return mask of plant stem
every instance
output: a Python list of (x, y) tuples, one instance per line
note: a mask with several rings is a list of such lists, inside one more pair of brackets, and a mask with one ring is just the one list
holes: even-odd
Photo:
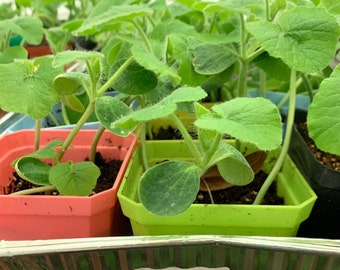
[(147, 170), (149, 167), (146, 151), (146, 129), (147, 123), (144, 121), (142, 121), (140, 127), (141, 128), (140, 133), (140, 138), (142, 153), (142, 158), (143, 162), (144, 170)]
[(265, 97), (266, 89), (266, 73), (261, 69), (260, 68), (259, 81), (260, 79), (259, 87), (259, 91), (260, 97)]
[(145, 44), (148, 51), (153, 54), (153, 51), (150, 43), (145, 33), (139, 24), (133, 21), (132, 22), (133, 24), (138, 31), (142, 38)]
[(258, 206), (262, 201), (267, 191), (277, 176), (280, 171), (283, 164), (286, 156), (288, 152), (291, 136), (292, 131), (294, 123), (295, 106), (296, 92), (296, 71), (292, 69), (290, 79), (290, 93), (288, 113), (285, 133), (283, 145), (279, 156), (273, 168), (267, 177), (265, 181), (257, 195), (255, 200), (253, 204)]
[(201, 177), (201, 181), (203, 182), (207, 189), (207, 191), (209, 195), (211, 202), (211, 204), (214, 204), (213, 196), (212, 195), (210, 188), (207, 182), (204, 178), (205, 177)]
[(265, 0), (265, 5), (266, 17), (266, 21), (269, 21), (267, 22), (271, 21), (270, 13), (270, 9), (269, 0)]
[(197, 164), (201, 164), (201, 153), (188, 132), (184, 125), (179, 118), (175, 113), (172, 113), (170, 116), (171, 118), (174, 122), (176, 127), (178, 128), (184, 139), (189, 148), (190, 151), (194, 158), (197, 163)]
[(59, 162), (67, 150), (74, 138), (82, 127), (86, 122), (93, 112), (94, 110), (95, 105), (95, 101), (91, 101), (88, 105), (85, 111), (73, 129), (64, 142), (59, 152), (57, 158)]
[(118, 78), (134, 59), (134, 58), (132, 55), (131, 57), (127, 59), (113, 75), (107, 80), (105, 84), (101, 86), (101, 87), (97, 92), (97, 96), (100, 96), (104, 94), (106, 90), (110, 87), (112, 83), (116, 81)]
[(43, 186), (29, 189), (23, 190), (9, 194), (10, 196), (19, 195), (27, 195), (39, 193), (46, 192), (50, 191), (57, 190), (55, 186), (51, 185), (46, 185), (48, 186)]
[(222, 134), (217, 133), (212, 143), (212, 144), (206, 153), (200, 165), (204, 172), (211, 166), (210, 161), (215, 153), (216, 153), (217, 149), (220, 144), (222, 138)]
[(246, 60), (247, 56), (246, 45), (246, 39), (245, 22), (244, 17), (242, 13), (239, 14), (240, 19), (241, 31), (241, 35), (240, 54), (241, 56), (240, 69), (238, 81), (238, 85), (237, 92), (238, 92), (237, 97), (241, 97), (245, 96), (247, 79), (248, 67), (248, 61)]
[(40, 146), (40, 142), (41, 128), (41, 119), (37, 119), (35, 122), (35, 132), (34, 143), (34, 147), (35, 151), (39, 150)]
[(96, 151), (98, 143), (101, 137), (105, 130), (105, 127), (101, 126), (100, 127), (97, 131), (94, 138), (93, 139), (91, 146), (90, 154), (89, 159), (89, 161), (95, 162)]

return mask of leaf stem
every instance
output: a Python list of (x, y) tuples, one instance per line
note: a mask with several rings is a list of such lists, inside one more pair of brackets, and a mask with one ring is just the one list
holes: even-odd
[(77, 123), (71, 131), (70, 133), (64, 142), (58, 154), (57, 159), (59, 162), (63, 156), (73, 140), (79, 131), (83, 126), (91, 115), (93, 113), (95, 105), (95, 101), (91, 101), (88, 105), (86, 109)]
[(170, 114), (171, 119), (173, 120), (176, 126), (179, 130), (183, 137), (187, 145), (197, 164), (201, 164), (201, 153), (188, 132), (186, 128), (179, 118), (175, 113), (171, 113), (173, 114)]
[(253, 204), (258, 206), (262, 201), (267, 191), (277, 176), (280, 171), (285, 159), (288, 152), (291, 136), (292, 131), (294, 123), (295, 106), (296, 92), (296, 71), (292, 69), (290, 79), (290, 88), (289, 92), (290, 92), (289, 104), (286, 128), (283, 145), (279, 156), (273, 168), (267, 177), (265, 181), (257, 195), (255, 200)]
[(140, 135), (141, 148), (142, 152), (142, 157), (144, 169), (146, 171), (149, 167), (146, 151), (146, 129), (147, 123), (144, 121), (142, 121), (140, 127), (141, 128)]
[(91, 146), (90, 154), (89, 159), (89, 161), (95, 162), (96, 151), (98, 143), (101, 137), (105, 130), (105, 127), (101, 126), (100, 126), (97, 131), (94, 138), (93, 139)]
[(41, 119), (37, 119), (35, 122), (35, 132), (34, 143), (34, 147), (35, 151), (39, 150), (40, 146), (41, 127)]
[(27, 195), (45, 192), (56, 190), (58, 189), (55, 186), (51, 185), (46, 185), (48, 186), (44, 186), (28, 189), (23, 190), (9, 194), (9, 196), (22, 195)]
[(108, 88), (110, 87), (112, 83), (116, 81), (118, 78), (123, 72), (130, 64), (134, 59), (134, 57), (132, 55), (131, 57), (127, 59), (113, 75), (107, 80), (105, 84), (101, 86), (101, 87), (97, 92), (97, 98), (99, 95), (99, 97), (103, 95)]
[(150, 43), (145, 33), (139, 24), (134, 21), (132, 21), (133, 24), (141, 36), (145, 44), (148, 51), (153, 54), (153, 51)]

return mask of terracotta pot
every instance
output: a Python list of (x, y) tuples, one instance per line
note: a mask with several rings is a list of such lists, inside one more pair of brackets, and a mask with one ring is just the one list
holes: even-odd
[[(124, 219), (117, 198), (117, 192), (127, 165), (130, 159), (136, 143), (136, 136), (133, 134), (126, 138), (121, 138), (106, 131), (101, 138), (97, 149), (101, 152), (104, 159), (119, 159), (123, 162), (114, 184), (111, 189), (105, 191), (89, 197), (29, 195), (15, 196), (4, 195), (3, 189), (0, 189), (0, 239), (11, 240), (24, 240), (47, 239), (108, 236), (125, 234), (124, 230)], [(33, 152), (34, 130), (23, 130), (7, 134), (0, 138), (1, 147), (0, 152), (0, 186), (6, 186), (14, 170), (11, 166), (12, 161), (22, 155)], [(75, 162), (84, 161), (88, 157), (90, 146), (96, 130), (81, 130), (73, 142), (71, 147), (66, 153), (63, 160), (71, 160)], [(47, 129), (42, 131), (41, 136), (42, 146), (57, 138), (63, 141), (71, 130), (55, 130)]]

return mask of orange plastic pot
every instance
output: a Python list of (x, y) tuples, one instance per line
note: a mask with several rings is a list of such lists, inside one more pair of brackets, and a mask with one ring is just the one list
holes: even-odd
[[(15, 196), (5, 195), (2, 187), (0, 191), (0, 240), (27, 240), (46, 239), (92, 237), (98, 237), (124, 234), (125, 219), (121, 212), (120, 206), (117, 197), (117, 192), (137, 141), (136, 136), (132, 134), (126, 138), (119, 137), (105, 130), (101, 138), (97, 149), (105, 159), (118, 159), (123, 161), (116, 179), (111, 189), (88, 197), (41, 195), (27, 195)], [(22, 155), (33, 152), (34, 130), (23, 130), (0, 137), (0, 186), (5, 187), (11, 178), (14, 170), (11, 166), (12, 161)], [(71, 160), (75, 162), (83, 161), (88, 157), (91, 143), (97, 130), (81, 130), (64, 156), (63, 161)], [(55, 139), (64, 140), (71, 130), (58, 130), (46, 129), (41, 132), (41, 146), (45, 145)]]

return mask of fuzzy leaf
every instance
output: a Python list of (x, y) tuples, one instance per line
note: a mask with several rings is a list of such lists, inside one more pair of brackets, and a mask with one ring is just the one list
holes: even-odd
[(139, 197), (144, 206), (151, 212), (158, 215), (169, 216), (176, 215), (186, 210), (192, 203), (196, 197), (199, 189), (200, 176), (199, 169), (194, 163), (183, 161), (179, 161), (170, 161), (161, 163), (148, 169), (141, 177), (139, 185)]
[[(112, 85), (115, 90), (129, 95), (137, 95), (144, 94), (152, 90), (157, 86), (158, 80), (156, 74), (152, 71), (146, 69), (140, 65), (136, 62), (132, 62), (122, 73), (118, 78)], [(110, 69), (112, 74), (118, 70), (122, 63), (123, 62), (119, 61)]]
[(10, 63), (14, 61), (14, 59), (27, 59), (28, 55), (28, 53), (23, 47), (19, 46), (15, 46), (13, 47), (9, 47), (4, 50), (1, 52), (0, 53), (0, 63)]
[(340, 155), (340, 145), (339, 141), (340, 127), (339, 114), (340, 116), (340, 107), (339, 103), (340, 97), (340, 93), (338, 88), (340, 84), (340, 67), (338, 66), (333, 72), (329, 78), (323, 80), (318, 91), (315, 96), (308, 110), (307, 121), (309, 133), (310, 137), (314, 140), (317, 146), (324, 151), (339, 155)]
[(266, 99), (262, 98), (236, 98), (228, 102), (213, 106), (212, 110), (218, 114), (207, 114), (195, 121), (196, 126), (203, 129), (214, 130), (222, 134), (227, 134), (240, 140), (243, 142), (248, 142), (254, 144), (262, 150), (271, 150), (276, 148), (281, 144), (282, 138), (282, 133), (281, 118), (277, 108), (273, 103)]
[(35, 58), (33, 61), (25, 60), (7, 64), (0, 64), (0, 81), (2, 82), (0, 85), (0, 106), (3, 110), (13, 112), (24, 114), (28, 114), (32, 119), (40, 119), (49, 114), (53, 106), (58, 102), (60, 98), (52, 83), (54, 79), (62, 70), (51, 67), (52, 58), (48, 57)]
[(281, 58), (286, 64), (292, 68), (302, 72), (312, 72), (319, 71), (326, 67), (334, 55), (337, 42), (339, 35), (339, 26), (335, 18), (329, 14), (326, 10), (319, 8), (297, 7), (281, 14), (276, 24), (271, 22), (252, 22), (247, 24), (246, 28), (269, 53), (273, 57)]
[(55, 58), (53, 62), (53, 66), (56, 67), (62, 67), (69, 64), (79, 60), (89, 60), (103, 57), (103, 54), (99, 52), (93, 51), (62, 51), (64, 52), (57, 53)]
[(61, 102), (66, 106), (72, 110), (80, 113), (84, 112), (85, 108), (81, 101), (78, 99), (76, 95), (63, 95), (61, 98)]
[(83, 25), (74, 32), (75, 35), (89, 35), (93, 34), (101, 28), (107, 25), (109, 25), (118, 21), (131, 21), (136, 17), (150, 14), (154, 13), (152, 9), (138, 5), (116, 5), (110, 0), (103, 0), (105, 1), (100, 1), (86, 19), (84, 20)]
[(96, 184), (97, 180), (100, 175), (100, 170), (94, 163), (90, 162), (83, 162), (75, 163), (70, 162), (66, 163), (61, 163), (54, 166), (50, 169), (49, 182), (56, 187), (61, 195), (80, 196), (86, 196), (90, 195)]
[(235, 63), (238, 58), (236, 54), (231, 50), (227, 47), (222, 45), (210, 44), (203, 44), (196, 47), (193, 52), (193, 65), (197, 73), (207, 75), (211, 75), (219, 73), (225, 70)]
[(98, 98), (96, 102), (95, 108), (95, 112), (98, 119), (102, 125), (113, 133), (123, 137), (127, 136), (134, 130), (136, 126), (132, 126), (131, 128), (127, 129), (123, 129), (116, 126), (111, 128), (111, 123), (132, 112), (129, 106), (124, 103), (116, 98), (108, 96), (103, 96)]

